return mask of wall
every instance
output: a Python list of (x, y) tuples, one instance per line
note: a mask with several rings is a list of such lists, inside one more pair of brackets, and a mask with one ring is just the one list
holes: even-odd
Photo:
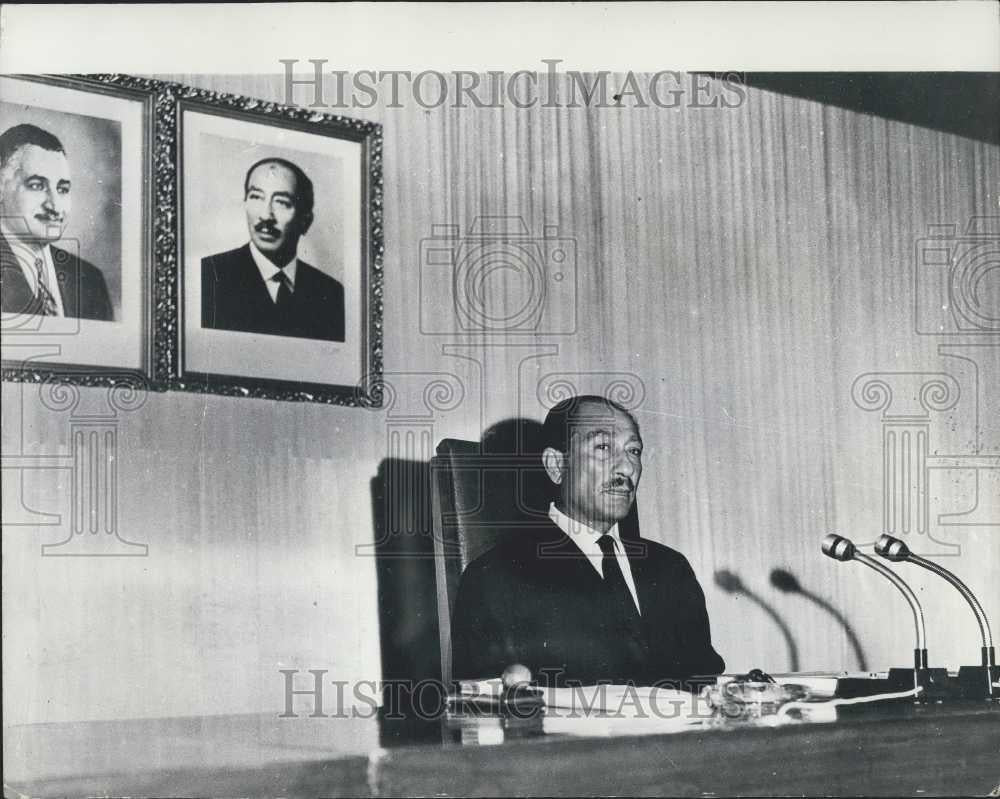
[[(844, 629), (819, 605), (769, 587), (769, 571), (782, 567), (848, 619), (872, 668), (907, 664), (913, 642), (909, 613), (890, 587), (857, 566), (836, 564), (819, 554), (819, 539), (833, 530), (870, 543), (883, 529), (883, 414), (927, 415), (930, 454), (955, 456), (928, 471), (929, 536), (909, 535), (919, 552), (938, 554), (982, 596), (988, 614), (999, 619), (998, 569), (1000, 366), (995, 345), (940, 351), (941, 345), (995, 341), (986, 337), (918, 335), (914, 328), (915, 293), (931, 274), (914, 266), (915, 245), (931, 225), (997, 212), (1000, 154), (995, 146), (752, 89), (741, 108), (468, 109), (380, 108), (350, 113), (384, 122), (387, 251), (385, 305), (387, 381), (399, 398), (382, 412), (170, 393), (149, 396), (139, 409), (120, 415), (120, 530), (149, 547), (147, 558), (41, 558), (39, 545), (63, 539), (70, 495), (68, 471), (4, 472), (4, 699), (8, 722), (270, 711), (284, 706), (279, 668), (325, 668), (336, 679), (377, 679), (381, 670), (378, 620), (370, 482), (386, 455), (424, 456), (418, 437), (409, 452), (389, 449), (393, 431), (470, 438), (511, 415), (541, 419), (547, 392), (566, 380), (587, 391), (619, 381), (632, 387), (649, 455), (639, 499), (644, 534), (686, 552), (705, 588), (717, 646), (732, 669), (786, 670), (792, 662), (777, 623), (748, 594), (730, 595), (716, 586), (712, 574), (726, 568), (777, 611), (794, 635), (801, 669), (857, 668), (858, 658)], [(446, 291), (430, 291), (420, 246), (436, 224), (457, 224), (463, 233), (482, 215), (520, 216), (536, 237), (550, 224), (576, 246), (562, 284), (550, 283), (537, 335), (426, 335), (456, 313)], [(69, 451), (67, 413), (43, 408), (33, 387), (3, 385), (4, 452), (59, 456)], [(974, 622), (947, 586), (909, 570), (928, 610), (932, 661), (957, 665), (979, 656)], [(282, 101), (284, 86), (278, 77), (166, 76), (197, 86)], [(513, 274), (491, 285), (493, 310), (513, 314), (523, 293)], [(856, 377), (887, 371), (894, 404), (880, 412), (877, 386), (851, 395)], [(25, 507), (63, 515), (59, 525), (27, 524)], [(947, 397), (920, 391), (929, 378), (912, 373), (943, 373)], [(997, 307), (997, 281), (980, 280), (982, 308)], [(80, 407), (103, 404), (104, 392), (84, 389)], [(944, 317), (935, 299), (926, 304), (931, 330)]]

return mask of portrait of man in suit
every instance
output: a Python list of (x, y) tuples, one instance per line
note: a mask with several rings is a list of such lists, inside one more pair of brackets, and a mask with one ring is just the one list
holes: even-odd
[(50, 132), (32, 124), (20, 124), (0, 133), (0, 299), (3, 312), (113, 321), (113, 309), (102, 270), (68, 249), (55, 246), (62, 237), (71, 212), (73, 186), (67, 154), (60, 140)]
[(468, 565), (461, 578), (453, 618), (453, 671), (457, 678), (494, 678), (514, 663), (526, 666), (536, 680), (549, 684), (571, 681), (652, 684), (722, 673), (725, 663), (713, 647), (703, 591), (687, 559), (677, 551), (646, 538), (623, 538), (618, 527), (633, 506), (643, 469), (643, 443), (636, 419), (623, 406), (599, 396), (585, 395), (565, 399), (550, 410), (543, 426), (542, 462), (554, 496), (544, 527), (508, 533), (495, 547)]
[(339, 342), (344, 341), (344, 290), (341, 283), (298, 257), (298, 243), (313, 223), (314, 191), (312, 182), (300, 167), (285, 158), (267, 157), (251, 165), (245, 174), (243, 198), (249, 241), (240, 247), (201, 259), (202, 305), (202, 326), (206, 328)]

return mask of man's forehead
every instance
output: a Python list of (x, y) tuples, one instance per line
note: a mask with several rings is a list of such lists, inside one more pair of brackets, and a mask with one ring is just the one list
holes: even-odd
[(577, 435), (588, 438), (603, 434), (613, 435), (617, 437), (641, 439), (640, 433), (637, 425), (628, 414), (615, 408), (595, 403), (587, 403), (579, 408), (570, 422), (570, 435)]
[(252, 173), (248, 182), (251, 188), (255, 187), (259, 188), (268, 187), (294, 194), (297, 187), (297, 181), (294, 172), (281, 164), (275, 163), (265, 163), (256, 167)]
[(69, 179), (69, 167), (68, 160), (63, 152), (47, 150), (36, 145), (29, 144), (23, 146), (14, 156), (20, 156), (20, 170), (26, 175), (38, 174), (48, 178)]

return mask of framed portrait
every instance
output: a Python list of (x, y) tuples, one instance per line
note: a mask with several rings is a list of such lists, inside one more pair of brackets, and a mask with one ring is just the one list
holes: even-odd
[(201, 90), (180, 89), (176, 101), (179, 209), (178, 257), (180, 324), (174, 387), (233, 395), (354, 405), (378, 405), (382, 358), (382, 228), (381, 127), (377, 124)]
[(153, 179), (151, 163), (156, 82), (117, 76), (0, 76), (0, 321), (4, 380), (39, 381), (57, 375), (59, 380), (90, 385), (114, 385), (123, 381), (148, 385), (153, 376), (154, 323), (151, 292), (154, 267), (151, 218)]

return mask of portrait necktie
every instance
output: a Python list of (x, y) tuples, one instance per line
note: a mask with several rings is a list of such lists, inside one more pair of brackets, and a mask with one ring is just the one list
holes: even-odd
[(639, 613), (618, 562), (615, 552), (615, 540), (609, 535), (605, 534), (600, 537), (597, 542), (603, 554), (602, 563), (602, 569), (605, 586), (623, 612), (627, 621), (634, 621), (638, 619)]
[(58, 315), (58, 307), (54, 297), (49, 289), (46, 278), (44, 262), (41, 258), (36, 258), (34, 263), (36, 272), (37, 288), (37, 293), (38, 299), (41, 305), (40, 314), (46, 316), (54, 316)]
[(279, 307), (285, 307), (290, 303), (292, 294), (291, 287), (291, 280), (285, 272), (279, 269), (270, 279), (279, 284), (276, 299), (276, 305)]

